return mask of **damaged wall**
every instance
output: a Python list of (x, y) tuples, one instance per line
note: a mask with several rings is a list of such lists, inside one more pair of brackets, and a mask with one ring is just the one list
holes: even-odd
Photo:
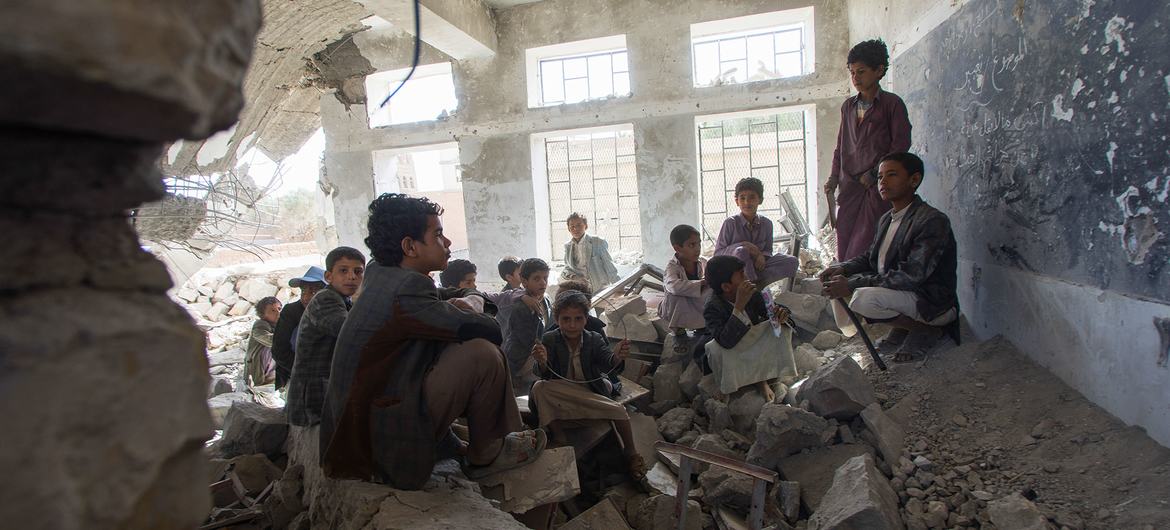
[(894, 35), (893, 89), (906, 100), (915, 129), (914, 150), (928, 162), (922, 195), (951, 216), (960, 250), (960, 291), (964, 311), (979, 336), (1005, 334), (1036, 360), (1128, 423), (1141, 425), (1163, 444), (1170, 443), (1170, 376), (1153, 318), (1170, 314), (1170, 238), (1166, 234), (1170, 213), (1165, 206), (1170, 187), (1170, 153), (1165, 149), (1170, 90), (1170, 79), (1164, 63), (1170, 7), (1136, 1), (1060, 4), (974, 0), (945, 9), (923, 9), (919, 19), (890, 12), (907, 6), (851, 2), (850, 19), (857, 22), (851, 40)]

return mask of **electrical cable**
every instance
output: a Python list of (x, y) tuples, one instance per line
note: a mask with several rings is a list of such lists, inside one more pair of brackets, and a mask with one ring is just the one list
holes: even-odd
[[(624, 359), (620, 362), (616, 364), (608, 371), (595, 378), (587, 380), (578, 380), (567, 377), (559, 373), (553, 368), (551, 363), (546, 358), (545, 366), (552, 374), (560, 379), (573, 383), (588, 384), (608, 378), (611, 375), (624, 363)], [(622, 336), (628, 336), (628, 328), (623, 319), (621, 323), (622, 329)], [(609, 310), (615, 309), (614, 305), (606, 298), (601, 301), (609, 306)], [(543, 344), (538, 338), (537, 344)], [(628, 342), (628, 338), (622, 340)], [(582, 346), (583, 344), (583, 336), (582, 338)], [(614, 352), (615, 357), (617, 352)]]
[(412, 64), (408, 72), (405, 77), (397, 87), (380, 103), (379, 108), (385, 107), (394, 95), (398, 93), (412, 76), (419, 64), (421, 43), (420, 30), (420, 0), (413, 0), (414, 20), (414, 43)]

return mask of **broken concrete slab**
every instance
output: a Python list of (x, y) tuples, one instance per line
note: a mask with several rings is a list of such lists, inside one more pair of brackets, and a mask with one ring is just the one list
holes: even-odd
[(741, 389), (729, 397), (727, 408), (737, 431), (744, 434), (749, 435), (755, 430), (756, 422), (766, 401), (760, 391), (753, 386)]
[[(678, 520), (674, 512), (675, 504), (675, 498), (667, 495), (656, 495), (645, 500), (638, 509), (634, 522), (634, 527), (638, 530), (674, 529), (678, 527)], [(699, 503), (688, 499), (686, 509), (685, 530), (702, 530), (703, 524), (701, 507)]]
[(658, 329), (648, 315), (640, 315), (626, 314), (619, 319), (607, 320), (603, 314), (602, 318), (607, 324), (606, 333), (611, 338), (645, 342), (660, 342), (661, 338)]
[(836, 470), (832, 484), (821, 503), (809, 521), (809, 530), (841, 530), (859, 528), (870, 530), (899, 530), (904, 528), (899, 511), (898, 497), (886, 479), (876, 467), (871, 456), (861, 455), (848, 460)]
[(658, 493), (668, 495), (673, 497), (677, 495), (678, 482), (678, 478), (668, 465), (660, 462), (654, 462), (646, 476), (646, 481), (650, 488)]
[(794, 350), (794, 361), (798, 374), (803, 375), (808, 374), (817, 369), (821, 366), (821, 358), (817, 349), (808, 343), (804, 343), (797, 346)]
[[(872, 433), (872, 440), (866, 440), (877, 448), (884, 461), (891, 465), (896, 464), (905, 447), (905, 433), (899, 424), (884, 413), (879, 404), (873, 403), (866, 407), (861, 413), (861, 417), (867, 428), (866, 432)], [(863, 433), (863, 440), (868, 437)]]
[(712, 465), (709, 469), (699, 475), (699, 482), (702, 488), (704, 504), (709, 507), (724, 507), (747, 513), (751, 508), (751, 501), (754, 485), (754, 479), (750, 476), (727, 469), (720, 466)]
[(856, 416), (867, 406), (877, 401), (871, 384), (861, 368), (851, 356), (844, 356), (813, 372), (801, 385), (795, 397), (797, 403), (808, 400), (811, 410), (821, 416), (841, 420), (849, 420)]
[(768, 404), (763, 407), (756, 424), (755, 434), (756, 439), (748, 453), (747, 462), (769, 469), (775, 469), (781, 459), (809, 448), (822, 447), (832, 439), (833, 431), (826, 420), (812, 413), (786, 405), (778, 404)]
[(654, 443), (663, 439), (658, 430), (656, 422), (654, 418), (640, 413), (630, 413), (630, 419), (631, 427), (634, 437), (636, 450), (643, 460), (648, 465), (652, 465), (656, 460), (658, 452), (654, 447)]
[(211, 414), (212, 421), (216, 429), (222, 429), (227, 415), (234, 403), (241, 402), (251, 402), (253, 397), (249, 394), (244, 392), (231, 392), (218, 395), (207, 400), (207, 405)]
[(817, 334), (811, 343), (813, 347), (819, 350), (829, 350), (836, 347), (844, 340), (844, 336), (840, 332), (832, 330), (824, 330)]
[(483, 488), (484, 496), (500, 502), (500, 509), (512, 513), (524, 513), (538, 506), (568, 500), (580, 493), (575, 452), (570, 446), (544, 450), (533, 463), (486, 477), (477, 481)]
[(239, 455), (260, 453), (274, 459), (285, 453), (285, 444), (288, 436), (289, 426), (284, 409), (270, 408), (258, 403), (237, 401), (230, 406), (223, 423), (223, 435), (216, 443), (216, 449), (223, 458), (231, 458)]
[(774, 302), (787, 306), (791, 310), (793, 319), (815, 330), (829, 329), (836, 326), (828, 307), (829, 299), (819, 294), (805, 294), (790, 292), (782, 292), (774, 296)]
[(687, 432), (690, 430), (696, 415), (692, 409), (679, 407), (666, 412), (663, 416), (657, 419), (658, 430), (666, 441), (675, 442)]
[(226, 351), (208, 354), (208, 363), (210, 367), (234, 364), (244, 364), (246, 352), (241, 348), (234, 348)]
[(866, 445), (860, 444), (838, 445), (794, 455), (781, 459), (777, 465), (778, 470), (784, 479), (799, 482), (801, 486), (801, 499), (808, 510), (815, 513), (833, 481), (835, 470), (852, 458), (864, 455), (872, 455), (872, 449)]
[(647, 305), (645, 300), (642, 296), (635, 294), (630, 295), (606, 298), (593, 305), (597, 308), (600, 308), (609, 321), (616, 322), (628, 315), (644, 315), (647, 311)]
[(988, 513), (990, 520), (998, 529), (1007, 530), (1044, 530), (1048, 528), (1047, 519), (1033, 503), (1018, 493), (1013, 493), (1012, 495), (988, 502)]
[(603, 500), (571, 520), (558, 529), (563, 530), (631, 530), (620, 510), (618, 510), (610, 499)]
[(683, 372), (683, 366), (681, 363), (661, 364), (654, 374), (654, 379), (653, 389), (654, 401), (683, 401), (683, 394), (680, 383), (680, 379)]
[(699, 384), (703, 376), (702, 370), (696, 362), (687, 363), (686, 369), (682, 373), (679, 379), (679, 386), (682, 393), (687, 400), (692, 400), (699, 394)]
[(708, 419), (708, 430), (711, 432), (721, 432), (735, 425), (727, 405), (721, 401), (714, 399), (709, 399), (704, 402), (705, 413)]
[(249, 278), (241, 283), (236, 290), (240, 297), (254, 305), (263, 298), (276, 295), (278, 288), (267, 280), (262, 278)]

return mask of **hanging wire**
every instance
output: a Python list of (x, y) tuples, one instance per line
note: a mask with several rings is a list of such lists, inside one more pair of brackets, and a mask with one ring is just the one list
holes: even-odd
[(420, 0), (413, 0), (414, 20), (414, 43), (412, 64), (406, 76), (396, 88), (380, 103), (379, 108), (385, 107), (389, 102), (393, 96), (397, 94), (411, 77), (419, 64), (421, 43), (420, 30)]
[[(595, 378), (587, 380), (578, 380), (570, 378), (559, 373), (553, 368), (550, 359), (546, 359), (545, 366), (551, 373), (562, 380), (574, 383), (587, 384), (605, 379), (614, 373), (618, 368), (624, 364), (624, 359), (620, 362), (616, 363), (611, 369)], [(622, 318), (621, 324), (622, 328), (621, 333), (623, 337), (628, 337), (628, 327)], [(607, 310), (617, 309), (608, 298), (600, 300), (609, 306)], [(539, 337), (535, 344), (543, 344)], [(624, 338), (622, 342), (629, 342), (629, 338)], [(582, 347), (585, 340), (582, 335)], [(609, 325), (616, 325), (612, 321)], [(621, 343), (619, 342), (619, 349)], [(614, 353), (616, 357), (616, 350)]]

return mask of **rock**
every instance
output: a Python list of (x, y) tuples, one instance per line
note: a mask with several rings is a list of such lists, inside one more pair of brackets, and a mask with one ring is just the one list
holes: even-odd
[(668, 364), (660, 365), (654, 374), (654, 388), (653, 393), (655, 401), (683, 401), (683, 394), (681, 388), (680, 380), (683, 370), (683, 366), (679, 363)]
[(679, 400), (668, 400), (666, 401), (658, 401), (651, 403), (648, 407), (649, 412), (655, 416), (661, 416), (670, 410), (679, 406)]
[(646, 481), (650, 488), (658, 493), (668, 495), (673, 497), (677, 495), (678, 477), (670, 469), (667, 465), (662, 462), (654, 462), (652, 468), (647, 472)]
[(702, 434), (697, 430), (690, 430), (685, 433), (674, 442), (680, 445), (691, 446), (698, 438)]
[(801, 498), (807, 508), (815, 513), (833, 481), (835, 470), (851, 458), (864, 455), (872, 455), (872, 449), (861, 443), (851, 445), (837, 445), (784, 458), (776, 466), (784, 480), (800, 482), (801, 488)]
[(232, 392), (218, 395), (207, 400), (207, 405), (211, 414), (213, 424), (216, 429), (222, 429), (227, 414), (234, 403), (243, 401), (247, 402), (252, 400), (251, 395), (243, 392)]
[(868, 406), (861, 412), (861, 416), (868, 430), (874, 438), (875, 444), (884, 461), (891, 464), (897, 463), (905, 447), (905, 433), (899, 425), (885, 414), (876, 402)]
[(221, 376), (212, 376), (207, 398), (211, 398), (216, 396), (234, 391), (233, 379), (231, 377)]
[(283, 303), (281, 304), (286, 304), (300, 297), (294, 296), (292, 290), (287, 287), (280, 287), (277, 292), (276, 297)]
[(703, 490), (703, 501), (706, 506), (711, 507), (723, 506), (737, 511), (746, 512), (751, 509), (751, 500), (754, 484), (752, 477), (718, 466), (711, 466), (708, 470), (700, 474), (699, 482)]
[(756, 420), (760, 417), (760, 413), (765, 404), (765, 400), (760, 391), (753, 387), (749, 387), (740, 390), (731, 396), (727, 407), (737, 432), (750, 435), (755, 430)]
[(940, 528), (947, 527), (948, 517), (950, 515), (948, 507), (946, 503), (939, 501), (930, 501), (927, 505), (926, 511), (923, 517), (924, 521), (929, 527), (936, 528)]
[(679, 386), (682, 393), (688, 400), (693, 399), (699, 394), (699, 384), (703, 375), (702, 370), (698, 365), (698, 363), (688, 363), (687, 367), (682, 373), (679, 380)]
[(212, 306), (205, 314), (207, 319), (213, 321), (217, 321), (223, 317), (229, 310), (230, 306), (222, 302), (215, 302)]
[(783, 292), (775, 295), (773, 299), (777, 303), (787, 306), (791, 311), (794, 319), (816, 330), (827, 329), (836, 326), (828, 309), (829, 299), (818, 294), (803, 294), (791, 292)]
[[(677, 518), (674, 513), (675, 501), (674, 497), (663, 495), (656, 495), (645, 500), (638, 509), (633, 526), (638, 530), (674, 529), (678, 527)], [(685, 530), (702, 530), (703, 526), (702, 511), (699, 503), (690, 499), (687, 503), (685, 523)]]
[(1055, 421), (1049, 418), (1046, 418), (1037, 423), (1030, 432), (1031, 437), (1038, 439), (1048, 438), (1051, 437), (1052, 433), (1056, 426)]
[[(743, 456), (728, 448), (724, 440), (720, 435), (712, 434), (700, 434), (694, 441), (689, 444), (692, 448), (727, 457), (739, 461), (743, 461)], [(709, 469), (709, 464), (701, 462), (693, 462), (693, 468), (695, 473), (702, 473)]]
[(210, 310), (212, 308), (212, 304), (205, 302), (196, 302), (194, 303), (187, 304), (187, 309), (191, 312), (196, 314), (198, 319), (202, 319)]
[(654, 324), (650, 316), (627, 314), (618, 319), (609, 320), (603, 315), (602, 319), (607, 323), (606, 331), (608, 336), (612, 338), (646, 342), (660, 342), (659, 330)]
[(924, 471), (931, 471), (933, 468), (933, 462), (924, 456), (920, 455), (915, 457), (912, 461), (915, 467)]
[(215, 288), (207, 285), (197, 287), (198, 296), (201, 298), (205, 297), (208, 298), (212, 297), (215, 291)]
[(1047, 519), (1033, 503), (1017, 493), (989, 502), (988, 507), (988, 514), (992, 523), (1000, 530), (1045, 530), (1047, 526)]
[(662, 354), (660, 358), (660, 364), (668, 364), (689, 362), (693, 357), (690, 346), (692, 338), (688, 337), (679, 337), (671, 333), (665, 335), (663, 342)]
[(718, 399), (722, 397), (722, 393), (720, 392), (718, 383), (713, 374), (704, 375), (700, 380), (699, 385), (699, 394), (705, 396), (708, 398)]
[(796, 347), (794, 351), (794, 359), (797, 370), (799, 374), (807, 374), (819, 368), (821, 365), (820, 357), (816, 348), (808, 343), (803, 343)]
[(720, 431), (721, 436), (729, 448), (738, 453), (743, 453), (745, 456), (752, 443), (753, 442), (746, 437), (730, 429), (725, 428)]
[(821, 295), (823, 291), (823, 284), (819, 278), (813, 277), (809, 278), (805, 278), (800, 281), (797, 288), (793, 291), (804, 294), (817, 295)]
[(871, 456), (863, 455), (851, 458), (836, 470), (832, 484), (820, 505), (809, 520), (808, 530), (840, 530), (862, 528), (869, 530), (894, 530), (904, 528), (899, 512), (898, 497), (878, 470)]
[(709, 399), (704, 402), (705, 413), (709, 421), (708, 430), (712, 432), (721, 432), (733, 426), (733, 420), (726, 404), (716, 399)]
[(969, 421), (963, 414), (957, 414), (952, 417), (952, 422), (956, 425), (960, 427), (966, 427), (969, 425)]
[(812, 346), (817, 349), (822, 351), (834, 348), (840, 344), (844, 338), (842, 334), (836, 331), (830, 330), (824, 330), (817, 334), (811, 343)]
[(176, 291), (176, 297), (186, 302), (191, 303), (195, 302), (198, 298), (199, 294), (196, 290), (189, 288), (181, 288)]
[(208, 354), (208, 366), (214, 366), (236, 364), (243, 364), (245, 359), (246, 353), (244, 349), (238, 348), (225, 351)]
[(781, 480), (776, 483), (772, 489), (772, 495), (774, 503), (789, 523), (796, 523), (799, 517), (801, 498), (801, 487), (798, 482)]
[(274, 296), (279, 289), (265, 278), (249, 278), (241, 283), (237, 289), (240, 298), (249, 302), (255, 304), (265, 297)]
[(566, 501), (580, 493), (580, 488), (574, 451), (572, 447), (561, 447), (542, 451), (533, 463), (491, 475), (477, 481), (484, 489), (484, 497), (500, 501), (500, 509), (511, 513), (520, 514), (545, 504)]
[(234, 474), (247, 493), (254, 496), (259, 493), (272, 482), (281, 478), (283, 472), (264, 455), (255, 454), (238, 456), (230, 461), (229, 477)]
[(758, 418), (755, 431), (756, 439), (748, 453), (746, 462), (770, 469), (775, 469), (778, 462), (789, 455), (798, 453), (805, 449), (824, 446), (831, 438), (832, 431), (827, 421), (811, 413), (786, 405), (768, 404), (763, 406)]
[(220, 301), (230, 307), (232, 307), (242, 300), (238, 295), (238, 294), (234, 292)]
[(564, 525), (559, 527), (559, 530), (587, 530), (598, 529), (629, 530), (629, 527), (621, 513), (610, 499), (603, 500), (571, 520)]
[(644, 315), (647, 311), (647, 305), (645, 300), (638, 293), (621, 297), (610, 297), (600, 301), (597, 306), (603, 310), (603, 314), (611, 321), (617, 321), (621, 319), (626, 315)]
[(231, 307), (227, 313), (228, 315), (233, 317), (242, 316), (248, 313), (252, 309), (253, 305), (246, 301), (240, 300)]
[(223, 436), (216, 444), (219, 453), (224, 457), (229, 458), (239, 455), (260, 453), (274, 459), (285, 453), (285, 443), (288, 436), (289, 427), (284, 409), (270, 408), (258, 403), (238, 401), (231, 405), (223, 422)]
[(212, 296), (212, 300), (218, 302), (227, 298), (236, 292), (233, 282), (225, 282), (220, 284)]
[(690, 430), (695, 418), (695, 413), (692, 409), (679, 407), (669, 411), (656, 421), (659, 431), (665, 440), (671, 442), (675, 442), (687, 432)]
[(844, 356), (815, 371), (801, 384), (796, 396), (797, 403), (808, 399), (811, 411), (824, 417), (842, 420), (848, 420), (859, 414), (865, 407), (876, 402), (872, 386), (859, 365), (849, 356)]

